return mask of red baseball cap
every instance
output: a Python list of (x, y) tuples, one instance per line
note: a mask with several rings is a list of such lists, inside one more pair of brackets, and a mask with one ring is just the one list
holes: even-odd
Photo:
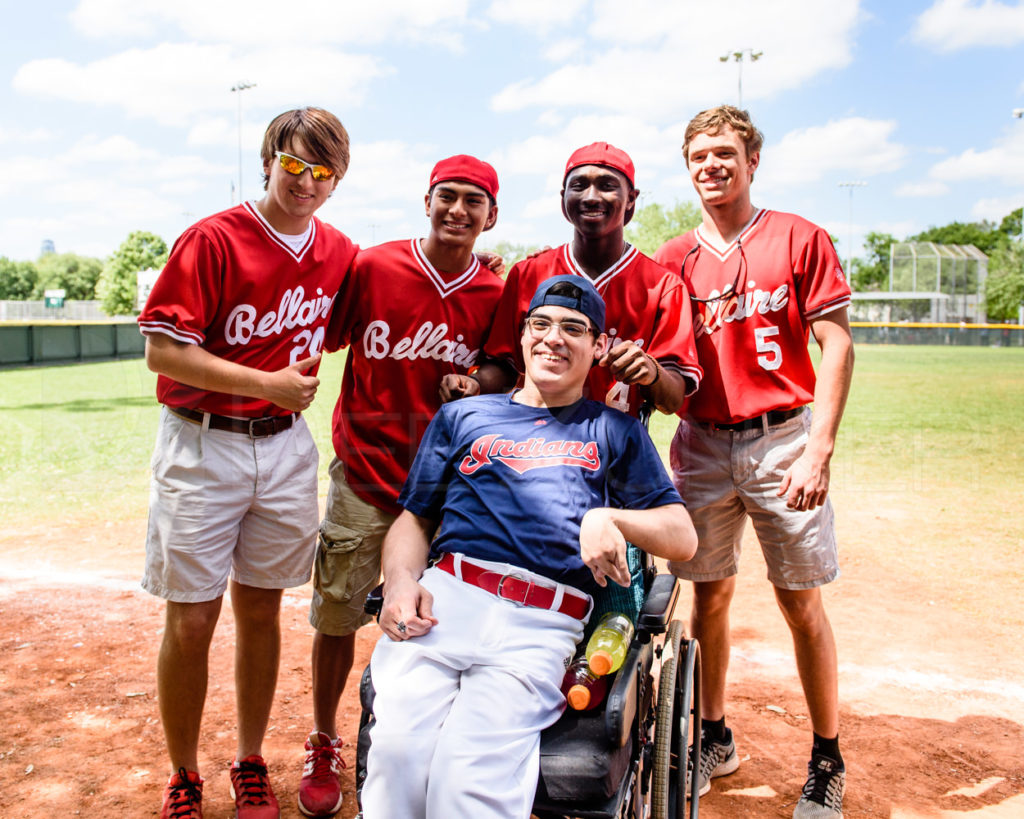
[(456, 155), (439, 161), (431, 172), (429, 188), (433, 188), (437, 184), (444, 181), (459, 181), (471, 183), (481, 188), (495, 201), (499, 186), (496, 170), (488, 163), (468, 155)]
[(633, 162), (626, 152), (606, 142), (596, 142), (576, 150), (569, 158), (563, 176), (563, 181), (573, 169), (586, 165), (597, 165), (607, 167), (617, 171), (625, 175), (631, 187), (635, 187), (635, 171)]

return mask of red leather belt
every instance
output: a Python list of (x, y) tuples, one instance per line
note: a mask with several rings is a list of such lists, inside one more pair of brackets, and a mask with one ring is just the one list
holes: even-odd
[[(228, 431), (247, 435), (253, 439), (269, 437), (292, 427), (295, 419), (294, 414), (248, 419), (241, 419), (209, 413), (209, 428), (224, 431)], [(181, 407), (168, 407), (168, 410), (179, 417), (193, 423), (202, 424), (204, 419), (204, 413), (199, 411)]]
[[(501, 599), (507, 600), (518, 605), (556, 611), (581, 620), (590, 610), (590, 599), (563, 586), (565, 590), (560, 606), (554, 608), (557, 589), (535, 584), (528, 578), (512, 574), (500, 574), (492, 569), (478, 565), (465, 557), (461, 561), (461, 580), (477, 587)], [(455, 556), (451, 553), (445, 553), (435, 566), (458, 578), (455, 565)]]

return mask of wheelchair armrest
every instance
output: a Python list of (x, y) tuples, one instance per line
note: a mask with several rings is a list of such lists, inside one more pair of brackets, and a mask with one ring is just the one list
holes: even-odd
[(645, 632), (649, 634), (660, 634), (665, 632), (672, 615), (679, 596), (679, 584), (677, 578), (671, 574), (661, 573), (654, 578), (637, 621), (638, 631)]
[(653, 648), (651, 644), (634, 641), (631, 646), (624, 662), (611, 686), (607, 696), (605, 715), (606, 736), (612, 747), (622, 747), (628, 740), (637, 713), (638, 693), (641, 685), (646, 685), (653, 661)]
[(383, 583), (376, 585), (367, 595), (363, 607), (364, 612), (369, 615), (379, 617), (383, 606)]

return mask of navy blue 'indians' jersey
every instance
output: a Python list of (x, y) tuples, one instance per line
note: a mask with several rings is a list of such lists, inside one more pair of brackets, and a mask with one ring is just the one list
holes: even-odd
[(442, 521), (432, 548), (437, 551), (460, 552), (479, 559), (509, 563), (593, 594), (599, 588), (580, 556), (579, 533), (584, 512), (596, 507), (644, 509), (682, 502), (648, 434), (636, 419), (587, 398), (562, 409), (535, 408), (514, 402), (508, 394), (470, 397), (444, 405), (428, 426), (398, 503), (417, 516)]

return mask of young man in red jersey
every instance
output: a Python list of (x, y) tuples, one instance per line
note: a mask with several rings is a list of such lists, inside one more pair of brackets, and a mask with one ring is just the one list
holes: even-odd
[[(725, 726), (725, 687), (730, 649), (729, 616), (743, 528), (749, 515), (760, 541), (777, 601), (793, 636), (797, 663), (814, 735), (808, 778), (794, 812), (796, 819), (841, 818), (845, 770), (838, 742), (837, 660), (833, 635), (819, 589), (839, 574), (832, 508), (828, 500), (829, 466), (852, 375), (853, 349), (847, 313), (851, 293), (829, 236), (824, 230), (794, 215), (755, 208), (749, 190), (760, 159), (762, 136), (745, 112), (727, 105), (699, 113), (687, 126), (682, 153), (702, 204), (703, 220), (697, 229), (664, 244), (654, 258), (681, 273), (694, 307), (694, 329), (705, 380), (689, 404), (672, 444), (671, 460), (677, 486), (698, 528), (699, 548), (692, 562), (669, 565), (676, 575), (694, 581), (692, 632), (701, 644), (704, 742), (699, 770), (701, 794), (710, 789), (710, 778), (734, 772), (739, 765), (731, 730)], [(809, 332), (822, 349), (816, 376), (808, 350)]]
[(637, 195), (634, 164), (625, 152), (603, 141), (580, 148), (570, 156), (565, 168), (561, 196), (562, 212), (575, 229), (571, 243), (531, 256), (512, 267), (484, 350), (487, 360), (473, 376), (452, 376), (441, 385), (444, 399), (500, 391), (512, 386), (523, 366), (518, 342), (528, 303), (541, 282), (556, 275), (573, 274), (589, 278), (607, 303), (607, 322), (610, 348), (587, 378), (586, 395), (635, 416), (646, 400), (665, 413), (678, 411), (686, 394), (693, 392), (702, 378), (694, 347), (688, 298), (677, 276), (664, 269), (626, 242), (623, 229), (633, 216)]
[(343, 125), (327, 110), (308, 108), (282, 113), (270, 123), (261, 146), (266, 195), (200, 221), (181, 234), (139, 318), (149, 367), (158, 373), (157, 397), (164, 406), (154, 457), (144, 588), (166, 600), (166, 624), (158, 662), (159, 704), (172, 771), (160, 817), (190, 819), (202, 816), (198, 750), (199, 731), (206, 692), (209, 646), (229, 584), (236, 631), (235, 665), (238, 742), (230, 777), (239, 819), (273, 819), (280, 815), (261, 752), (276, 684), (280, 649), (278, 614), (283, 589), (307, 582), (313, 560), (317, 517), (317, 450), (301, 413), (311, 404), (319, 383), (315, 375), (331, 308), (357, 250), (348, 238), (313, 216), (334, 190), (349, 164), (349, 139)]
[(330, 467), (331, 483), (315, 566), (310, 622), (316, 630), (312, 649), (314, 728), (305, 745), (306, 759), (298, 797), (300, 810), (308, 816), (331, 816), (341, 807), (340, 756), (336, 711), (352, 665), (356, 630), (371, 620), (362, 610), (366, 595), (379, 581), (382, 538), (400, 510), (397, 500), (425, 428), (440, 407), (437, 385), (444, 375), (465, 374), (476, 365), (482, 338), (490, 323), (504, 283), (473, 255), (477, 237), (496, 223), (498, 179), (492, 166), (471, 156), (457, 155), (438, 162), (431, 175), (424, 206), (431, 225), (427, 238), (386, 243), (359, 253), (331, 322), (326, 348), (350, 347), (333, 423), (334, 458)]

